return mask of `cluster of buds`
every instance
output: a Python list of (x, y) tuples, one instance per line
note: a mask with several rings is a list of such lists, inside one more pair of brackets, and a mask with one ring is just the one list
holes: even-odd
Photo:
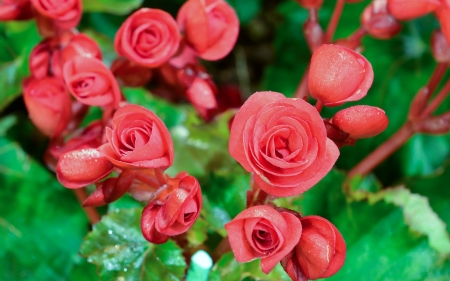
[[(205, 120), (209, 120), (217, 114), (231, 106), (240, 106), (240, 93), (227, 87), (221, 92), (234, 94), (220, 98), (220, 92), (198, 59), (214, 61), (225, 57), (233, 48), (239, 34), (239, 23), (235, 11), (223, 0), (189, 0), (181, 8), (176, 19), (166, 12), (158, 9), (142, 8), (130, 15), (122, 25), (115, 36), (114, 47), (119, 56), (110, 67), (103, 63), (101, 50), (95, 40), (75, 29), (82, 15), (82, 1), (32, 0), (9, 0), (0, 2), (0, 21), (35, 19), (40, 33), (44, 38), (33, 50), (29, 59), (30, 76), (23, 83), (23, 98), (31, 120), (41, 132), (51, 139), (44, 158), (48, 167), (56, 172), (58, 180), (67, 188), (78, 189), (92, 184), (97, 187), (82, 204), (88, 207), (101, 206), (115, 201), (128, 192), (138, 201), (147, 202), (141, 221), (143, 236), (152, 243), (164, 243), (171, 237), (186, 232), (199, 216), (202, 205), (202, 194), (198, 180), (184, 172), (172, 177), (163, 172), (172, 165), (174, 157), (173, 143), (167, 127), (153, 112), (140, 106), (127, 103), (121, 91), (121, 86), (137, 87), (150, 85), (151, 78), (155, 78), (156, 85), (155, 93), (171, 92), (175, 99), (188, 99)], [(103, 114), (101, 119), (93, 121), (84, 128), (79, 126), (91, 106), (101, 107)]]

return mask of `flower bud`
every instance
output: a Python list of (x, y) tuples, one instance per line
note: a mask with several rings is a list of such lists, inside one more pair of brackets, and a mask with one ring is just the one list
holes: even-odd
[(92, 39), (88, 36), (84, 34), (78, 34), (73, 36), (72, 36), (65, 47), (62, 51), (61, 56), (61, 66), (63, 66), (65, 62), (69, 61), (71, 59), (76, 56), (81, 56), (91, 58), (96, 58), (100, 60), (102, 59), (101, 51), (97, 43)]
[(437, 0), (388, 0), (387, 6), (389, 11), (396, 19), (405, 21), (421, 17), (435, 10), (441, 6), (441, 1)]
[(308, 9), (317, 9), (321, 7), (323, 3), (323, 0), (297, 0), (297, 1), (303, 8)]
[(447, 40), (447, 41), (450, 45), (450, 7), (444, 7), (446, 8), (441, 8), (436, 10), (435, 14), (437, 18), (440, 23), (442, 32)]
[(170, 236), (178, 235), (187, 231), (194, 223), (199, 216), (202, 205), (202, 193), (197, 179), (184, 173), (182, 173), (175, 178), (168, 181), (167, 185), (160, 188), (159, 193), (166, 195), (162, 198), (155, 196), (154, 200), (150, 201), (146, 208), (144, 209), (141, 220), (141, 229), (144, 236), (150, 243), (160, 244), (166, 242)]
[(96, 149), (81, 149), (68, 152), (60, 156), (56, 168), (56, 174), (59, 181), (62, 185), (68, 188), (80, 188), (88, 185), (100, 180), (110, 174), (113, 168), (111, 162)]
[[(295, 260), (290, 262), (285, 260), (281, 261), (291, 278), (303, 276), (307, 279), (313, 279), (326, 278), (335, 274), (343, 265), (345, 260), (346, 250), (345, 242), (342, 236), (335, 226), (327, 220), (321, 217), (315, 216), (308, 216), (300, 219), (303, 231), (300, 240), (295, 248), (293, 256), (290, 258)], [(295, 280), (302, 280), (300, 279), (292, 279)]]
[(397, 35), (402, 29), (402, 25), (387, 11), (386, 0), (376, 0), (367, 6), (362, 14), (361, 18), (361, 22), (364, 27), (371, 36), (378, 39), (389, 39)]
[(450, 61), (450, 47), (448, 42), (441, 30), (435, 30), (432, 35), (431, 40), (431, 48), (434, 59), (439, 63), (449, 63)]
[(347, 108), (340, 111), (335, 114), (332, 120), (333, 124), (343, 131), (349, 134), (351, 138), (359, 139), (372, 137), (379, 134), (385, 130), (388, 124), (388, 119), (384, 111), (379, 108), (370, 106), (362, 105)]
[(96, 207), (104, 205), (115, 201), (124, 195), (128, 191), (131, 186), (133, 182), (135, 177), (133, 172), (129, 170), (124, 170), (119, 176), (118, 178), (109, 178), (102, 182), (96, 184), (97, 189), (92, 193), (89, 196), (83, 203), (83, 207)]
[(31, 5), (27, 0), (4, 0), (0, 2), (0, 22), (4, 21), (21, 20), (26, 20), (32, 18), (33, 16)]
[(63, 131), (70, 120), (71, 116), (71, 103), (70, 98), (63, 84), (57, 79), (51, 77), (47, 77), (42, 79), (36, 79), (32, 78), (26, 79), (23, 83), (23, 98), (30, 118), (36, 127), (44, 134), (50, 137), (57, 136)]
[(319, 100), (328, 106), (333, 106), (341, 104), (348, 101), (355, 101), (360, 99), (365, 96), (373, 81), (373, 71), (371, 65), (364, 56), (348, 48), (341, 46), (329, 44), (330, 45), (323, 45), (316, 50), (312, 56), (309, 77), (309, 89), (312, 97)]
[(210, 120), (212, 111), (217, 110), (218, 106), (215, 95), (214, 90), (208, 82), (198, 77), (193, 80), (193, 82), (186, 92), (187, 97), (192, 104), (200, 115), (200, 116), (206, 120)]

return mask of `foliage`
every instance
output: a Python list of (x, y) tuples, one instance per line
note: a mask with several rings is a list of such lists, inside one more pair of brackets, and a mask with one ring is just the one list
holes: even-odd
[[(421, 280), (434, 281), (450, 279), (450, 199), (448, 158), (450, 151), (450, 137), (417, 135), (369, 176), (346, 182), (344, 169), (348, 170), (396, 131), (405, 120), (413, 94), (426, 83), (434, 67), (428, 42), (433, 25), (431, 18), (427, 17), (405, 24), (402, 33), (388, 42), (365, 37), (365, 56), (373, 65), (376, 80), (363, 103), (384, 108), (390, 120), (389, 128), (381, 135), (371, 139), (358, 141), (356, 146), (343, 148), (336, 168), (318, 184), (300, 197), (276, 200), (282, 206), (293, 206), (304, 215), (320, 215), (332, 221), (343, 235), (347, 244), (347, 259), (343, 269), (328, 280)], [(41, 161), (43, 137), (29, 128), (30, 124), (22, 120), (24, 110), (21, 99), (21, 81), (29, 74), (27, 58), (32, 48), (40, 40), (34, 22), (0, 23), (0, 173), (0, 235), (4, 244), (0, 249), (0, 280), (95, 280), (94, 274), (100, 274), (100, 280), (182, 280), (187, 266), (182, 250), (172, 241), (158, 246), (150, 244), (143, 238), (139, 226), (142, 206), (124, 197), (110, 206), (108, 214), (90, 232), (87, 219), (71, 191), (62, 187)], [(144, 89), (123, 88), (127, 100), (150, 108), (165, 122), (171, 133), (176, 150), (175, 163), (167, 172), (172, 175), (185, 170), (198, 178), (203, 191), (204, 203), (201, 217), (187, 234), (188, 250), (195, 250), (202, 244), (211, 252), (226, 234), (223, 226), (245, 208), (245, 195), (249, 188), (249, 176), (228, 154), (228, 123), (233, 113), (227, 111), (209, 124), (203, 123), (191, 107), (174, 105), (153, 96)], [(230, 0), (241, 20), (243, 34), (253, 34), (261, 23), (269, 35), (260, 37), (272, 44), (273, 60), (264, 67), (261, 79), (256, 82), (253, 90), (273, 90), (292, 96), (307, 66), (310, 54), (300, 29), (308, 14), (294, 1), (248, 1)], [(152, 7), (152, 1), (132, 0), (83, 0), (85, 12), (82, 25), (87, 33), (98, 41), (109, 65), (114, 57), (112, 38), (126, 15), (142, 4)], [(246, 264), (238, 264), (229, 252), (216, 262), (210, 274), (210, 280), (289, 280), (279, 265), (269, 276), (261, 274), (257, 260)], [(335, 38), (345, 37), (355, 31), (360, 24), (354, 15), (359, 15), (368, 1), (352, 5), (347, 4)], [(326, 1), (320, 13), (320, 23), (326, 24), (336, 1)], [(166, 5), (170, 11), (176, 11), (182, 1), (156, 1), (155, 5)], [(339, 108), (323, 109), (330, 118)], [(233, 64), (235, 58), (231, 56), (224, 65)], [(239, 48), (249, 43), (240, 38)], [(344, 194), (342, 186), (350, 188)], [(383, 186), (398, 186), (383, 190)], [(222, 66), (211, 65), (212, 70)]]

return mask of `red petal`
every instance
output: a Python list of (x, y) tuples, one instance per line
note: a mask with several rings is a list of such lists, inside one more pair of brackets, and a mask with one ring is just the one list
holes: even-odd
[(57, 165), (56, 171), (58, 179), (61, 183), (63, 185), (68, 188), (81, 188), (97, 181), (107, 176), (112, 170), (113, 166), (109, 160), (96, 149), (81, 149), (66, 153), (59, 158)]

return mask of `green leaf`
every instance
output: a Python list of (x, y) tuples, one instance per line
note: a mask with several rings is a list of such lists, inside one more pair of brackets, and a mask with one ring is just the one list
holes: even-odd
[(160, 118), (161, 118), (166, 125), (169, 129), (174, 127), (182, 123), (186, 118), (186, 112), (183, 108), (177, 107), (162, 99), (158, 97), (153, 96), (150, 92), (143, 88), (122, 88), (123, 92), (128, 102), (139, 105), (151, 110)]
[(186, 268), (186, 264), (182, 255), (182, 251), (174, 242), (170, 241), (161, 245), (155, 245), (146, 241), (142, 235), (140, 228), (140, 220), (142, 212), (141, 208), (133, 209), (117, 209), (102, 218), (102, 221), (94, 226), (94, 230), (86, 236), (85, 240), (81, 248), (81, 253), (88, 258), (88, 261), (98, 266), (98, 273), (101, 280), (126, 280), (128, 281), (139, 280), (171, 281), (182, 280)]
[(249, 0), (245, 1), (233, 0), (227, 0), (230, 4), (235, 10), (239, 18), (241, 24), (245, 25), (246, 24), (250, 21), (260, 12), (261, 6), (261, 0)]
[(210, 281), (239, 281), (251, 276), (254, 280), (289, 281), (291, 280), (279, 264), (267, 275), (261, 272), (259, 260), (255, 260), (247, 263), (238, 263), (235, 258), (232, 252), (230, 252), (223, 255), (219, 261), (214, 265), (210, 273), (209, 278)]
[(0, 280), (64, 280), (70, 273), (75, 265), (82, 259), (77, 255), (83, 236), (87, 233), (88, 227), (87, 219), (75, 197), (71, 191), (62, 187), (56, 180), (54, 175), (50, 173), (27, 155), (23, 151), (17, 144), (0, 136), (0, 236), (4, 245), (0, 248)]
[(119, 15), (125, 15), (136, 9), (142, 5), (143, 0), (99, 0), (95, 1), (87, 0), (83, 0), (83, 12), (102, 12)]

